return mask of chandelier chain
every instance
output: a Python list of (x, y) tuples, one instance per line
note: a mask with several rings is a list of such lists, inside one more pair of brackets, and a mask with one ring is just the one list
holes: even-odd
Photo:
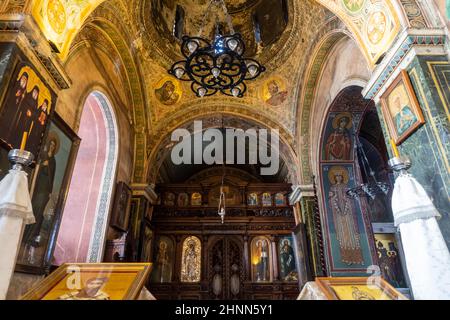
[(211, 7), (215, 4), (218, 8), (220, 5), (225, 15), (226, 21), (230, 30), (232, 36), (236, 33), (235, 32), (232, 22), (232, 18), (228, 11), (228, 10), (224, 1), (225, 0), (211, 0), (209, 3), (202, 20), (202, 24), (201, 25), (198, 33), (198, 37), (201, 37), (202, 34), (211, 11)]

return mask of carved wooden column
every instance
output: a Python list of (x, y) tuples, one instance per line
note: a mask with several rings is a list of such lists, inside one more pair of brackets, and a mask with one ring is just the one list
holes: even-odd
[(180, 282), (181, 276), (182, 254), (182, 241), (183, 237), (182, 235), (178, 235), (174, 238), (176, 239), (176, 243), (175, 248), (176, 246), (175, 255), (174, 273), (173, 276), (173, 282)]
[(207, 272), (208, 268), (208, 254), (207, 250), (208, 246), (208, 237), (207, 235), (203, 235), (205, 236), (201, 237), (202, 241), (201, 263), (201, 281), (204, 281), (206, 284), (208, 281), (208, 276)]
[(278, 281), (279, 279), (278, 261), (277, 257), (278, 257), (277, 251), (276, 236), (274, 235), (270, 237), (270, 238), (272, 250), (272, 259), (271, 264), (272, 262), (273, 277), (272, 281)]
[(249, 257), (249, 245), (248, 241), (249, 239), (248, 235), (244, 235), (244, 251), (243, 255), (244, 261), (244, 269), (246, 274), (245, 275), (245, 280), (251, 281), (252, 280), (251, 277), (250, 262)]

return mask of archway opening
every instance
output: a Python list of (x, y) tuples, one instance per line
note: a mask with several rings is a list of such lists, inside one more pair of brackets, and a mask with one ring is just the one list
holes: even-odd
[(105, 95), (97, 91), (90, 94), (86, 100), (81, 117), (78, 135), (82, 139), (77, 157), (57, 240), (54, 255), (54, 264), (59, 265), (66, 262), (99, 262), (102, 258), (109, 211), (111, 202), (118, 156), (118, 137), (116, 121), (112, 107)]

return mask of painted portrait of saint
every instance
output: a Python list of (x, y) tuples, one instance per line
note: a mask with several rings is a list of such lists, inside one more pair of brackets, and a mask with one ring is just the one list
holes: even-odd
[(0, 139), (5, 143), (16, 149), (20, 148), (23, 139), (26, 141), (25, 148), (36, 156), (39, 152), (42, 139), (46, 129), (54, 100), (53, 95), (34, 70), (25, 64), (23, 64), (17, 70), (12, 79), (10, 87), (7, 92), (0, 117)]
[(280, 240), (279, 245), (280, 269), (280, 275), (282, 280), (287, 281), (298, 281), (298, 273), (296, 269), (296, 264), (295, 259), (294, 250), (292, 246), (292, 238), (287, 237)]
[(179, 84), (175, 80), (171, 79), (163, 79), (156, 87), (155, 92), (155, 96), (159, 102), (165, 105), (170, 106), (176, 104), (180, 100), (181, 96), (181, 89)]
[(253, 281), (260, 282), (270, 281), (270, 258), (271, 256), (269, 240), (265, 237), (255, 237), (252, 242), (252, 257), (253, 277)]
[(366, 0), (342, 0), (343, 3), (346, 9), (352, 13), (356, 13), (360, 11), (365, 3)]
[(164, 205), (167, 206), (174, 206), (175, 204), (175, 194), (174, 194), (170, 192), (166, 192), (164, 196)]
[(73, 291), (69, 293), (60, 296), (57, 300), (110, 300), (110, 296), (106, 292), (102, 291), (103, 288), (109, 279), (105, 277), (100, 278), (91, 278), (87, 281), (85, 286), (80, 290)]
[(200, 240), (196, 237), (189, 237), (184, 240), (183, 245), (182, 257), (181, 280), (183, 282), (196, 282), (200, 281), (201, 255), (201, 244)]
[(345, 167), (339, 166), (330, 167), (328, 174), (328, 178), (331, 185), (328, 194), (328, 202), (331, 210), (335, 233), (339, 246), (341, 261), (348, 265), (364, 265), (364, 260), (361, 245), (359, 229), (356, 216), (356, 211), (353, 199), (349, 198), (346, 193), (349, 187), (349, 172)]
[(247, 204), (250, 206), (254, 206), (258, 205), (258, 194), (256, 193), (251, 193), (248, 195)]
[(271, 194), (266, 192), (267, 193), (263, 193), (262, 198), (262, 205), (265, 206), (272, 206), (272, 196)]
[(380, 44), (385, 36), (388, 25), (387, 17), (385, 13), (381, 11), (376, 12), (372, 13), (368, 20), (367, 25), (367, 36), (370, 42), (374, 45)]
[(189, 204), (189, 197), (187, 193), (180, 193), (179, 195), (178, 193), (177, 206), (180, 207), (187, 207)]
[(191, 205), (194, 206), (201, 206), (202, 204), (202, 195), (199, 193), (193, 193), (191, 196)]
[(381, 97), (382, 109), (383, 115), (388, 127), (389, 133), (397, 145), (399, 145), (416, 131), (421, 126), (426, 123), (422, 109), (417, 97), (408, 72), (403, 69), (397, 77)]
[(268, 104), (272, 106), (278, 106), (282, 104), (286, 100), (288, 96), (288, 92), (284, 83), (281, 79), (275, 78), (271, 79), (265, 83), (264, 88), (263, 97), (264, 95), (264, 101)]
[(325, 160), (340, 160), (338, 161), (347, 160), (351, 160), (352, 145), (352, 139), (350, 131), (352, 127), (352, 117), (350, 113), (344, 113), (336, 116), (332, 122), (333, 130), (334, 130), (328, 137), (326, 141), (325, 150)]
[(375, 234), (375, 238), (376, 248), (378, 256), (378, 264), (381, 270), (382, 277), (396, 288), (401, 288), (406, 287), (406, 283), (404, 277), (401, 264), (399, 252), (394, 234)]
[(411, 103), (408, 97), (405, 85), (401, 84), (394, 90), (389, 97), (389, 108), (392, 117), (394, 121), (395, 128), (399, 136), (403, 135), (406, 132), (419, 120), (412, 110)]
[(57, 134), (51, 131), (49, 134), (46, 145), (41, 155), (41, 159), (38, 167), (37, 168), (37, 175), (35, 189), (32, 199), (33, 213), (34, 213), (36, 222), (26, 227), (24, 235), (24, 239), (28, 245), (35, 247), (39, 247), (42, 243), (41, 231), (44, 220), (44, 214), (50, 201), (59, 195), (52, 196), (54, 189), (55, 176), (57, 171), (57, 162), (55, 158), (59, 151), (60, 147), (60, 140)]
[(158, 241), (155, 249), (154, 268), (151, 277), (151, 281), (157, 283), (161, 283), (170, 282), (172, 278), (173, 247), (173, 241), (169, 238), (165, 236), (161, 236)]
[(283, 206), (287, 203), (285, 203), (285, 198), (284, 194), (280, 193), (277, 193), (275, 196), (275, 205), (278, 206)]

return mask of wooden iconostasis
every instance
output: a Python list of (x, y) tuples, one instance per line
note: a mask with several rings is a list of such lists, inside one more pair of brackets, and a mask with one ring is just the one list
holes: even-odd
[(152, 252), (146, 252), (144, 256), (155, 264), (147, 286), (157, 299), (296, 299), (299, 291), (299, 278), (297, 252), (297, 246), (292, 232), (295, 226), (293, 208), (289, 206), (287, 197), (291, 190), (291, 185), (282, 183), (265, 183), (238, 174), (225, 177), (224, 189), (226, 196), (226, 216), (223, 225), (217, 213), (221, 187), (221, 176), (201, 176), (197, 179), (192, 179), (182, 184), (164, 184), (156, 186), (159, 196), (158, 205), (154, 207), (151, 220), (148, 224), (152, 234), (152, 243), (141, 246)]

